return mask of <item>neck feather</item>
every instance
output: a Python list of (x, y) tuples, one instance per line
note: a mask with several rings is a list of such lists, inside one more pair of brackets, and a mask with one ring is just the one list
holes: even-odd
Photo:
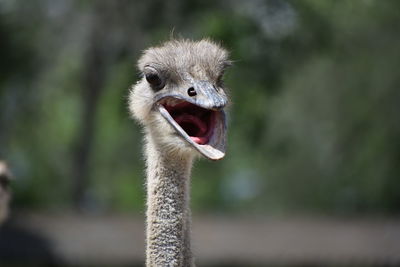
[(190, 175), (192, 163), (192, 156), (184, 156), (173, 153), (169, 153), (159, 150), (152, 140), (148, 140), (146, 148), (147, 158), (147, 234), (146, 266), (193, 266), (193, 263), (190, 246), (190, 220), (189, 197)]

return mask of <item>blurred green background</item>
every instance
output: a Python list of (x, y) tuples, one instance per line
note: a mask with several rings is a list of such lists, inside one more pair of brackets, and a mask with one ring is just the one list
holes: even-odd
[(142, 50), (167, 40), (172, 36), (194, 39), (209, 37), (220, 43), (230, 51), (234, 64), (225, 77), (232, 101), (229, 119), (229, 145), (226, 159), (216, 163), (203, 160), (195, 164), (192, 183), (192, 205), (194, 213), (311, 214), (350, 215), (398, 215), (400, 210), (400, 74), (400, 1), (391, 0), (328, 1), (312, 0), (295, 1), (275, 0), (241, 1), (237, 0), (137, 1), (0, 0), (0, 158), (8, 162), (15, 176), (13, 183), (13, 209), (42, 211), (79, 210), (97, 213), (117, 212), (144, 214), (144, 164), (142, 158), (142, 133), (128, 113), (127, 98), (129, 87), (140, 77), (135, 65)]

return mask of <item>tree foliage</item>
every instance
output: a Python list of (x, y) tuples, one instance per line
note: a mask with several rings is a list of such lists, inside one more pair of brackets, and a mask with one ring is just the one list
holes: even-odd
[(14, 184), (15, 207), (55, 209), (74, 206), (95, 211), (143, 211), (144, 179), (140, 128), (129, 118), (126, 101), (129, 88), (139, 77), (135, 64), (141, 50), (174, 36), (194, 39), (209, 37), (221, 43), (231, 51), (234, 66), (225, 76), (232, 100), (229, 121), (229, 150), (225, 160), (217, 163), (200, 161), (194, 169), (192, 203), (195, 209), (211, 212), (239, 212), (243, 211), (284, 213), (305, 211), (341, 214), (374, 213), (397, 213), (400, 206), (399, 179), (400, 137), (400, 79), (398, 73), (400, 66), (399, 1), (286, 1), (282, 0), (254, 1), (221, 0), (217, 1), (104, 1), (37, 0), (33, 1), (0, 1), (0, 8), (0, 157), (10, 163), (17, 178)]

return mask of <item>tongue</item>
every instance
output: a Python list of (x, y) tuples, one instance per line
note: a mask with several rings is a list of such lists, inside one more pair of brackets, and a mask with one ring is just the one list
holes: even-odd
[(209, 139), (208, 137), (196, 137), (190, 136), (191, 139), (196, 143), (200, 145), (203, 145), (208, 143)]

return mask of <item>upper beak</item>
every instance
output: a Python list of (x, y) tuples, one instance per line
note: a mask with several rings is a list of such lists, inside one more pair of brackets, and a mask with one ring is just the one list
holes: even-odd
[(223, 90), (219, 90), (210, 83), (206, 81), (195, 81), (197, 82), (193, 82), (193, 88), (195, 89), (196, 95), (192, 97), (196, 98), (196, 102), (199, 106), (210, 109), (219, 110), (217, 109), (222, 109), (226, 106), (227, 102), (227, 98)]

